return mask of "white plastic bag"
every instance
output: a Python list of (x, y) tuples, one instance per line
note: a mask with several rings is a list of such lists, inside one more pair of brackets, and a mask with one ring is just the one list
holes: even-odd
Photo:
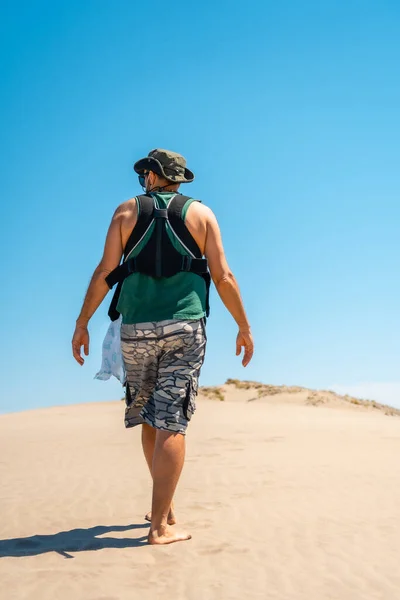
[(125, 382), (125, 370), (122, 356), (121, 347), (120, 332), (122, 320), (121, 314), (118, 320), (111, 322), (103, 342), (102, 349), (102, 361), (101, 368), (95, 376), (95, 379), (104, 380), (108, 380), (111, 376), (115, 376), (124, 386)]

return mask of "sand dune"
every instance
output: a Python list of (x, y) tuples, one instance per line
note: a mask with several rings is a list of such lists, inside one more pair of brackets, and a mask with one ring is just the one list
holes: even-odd
[(175, 501), (179, 519), (194, 537), (191, 541), (161, 548), (149, 547), (145, 542), (148, 527), (143, 518), (150, 501), (150, 480), (141, 454), (139, 430), (124, 431), (121, 401), (59, 407), (0, 416), (0, 595), (1, 599), (58, 600), (105, 600), (174, 598), (188, 600), (247, 599), (286, 600), (400, 600), (398, 560), (400, 553), (400, 418), (387, 416), (388, 408), (351, 402), (330, 392), (313, 392), (299, 388), (269, 390), (251, 383), (235, 382), (220, 387), (218, 392), (203, 389), (198, 398), (198, 410), (190, 426), (186, 464)]
[(200, 396), (223, 401), (227, 398), (230, 402), (237, 400), (250, 402), (255, 400), (281, 404), (286, 403), (301, 405), (326, 406), (331, 408), (342, 409), (348, 408), (365, 409), (369, 411), (380, 411), (389, 416), (400, 416), (400, 409), (379, 403), (375, 401), (357, 398), (349, 395), (341, 395), (330, 390), (313, 390), (299, 386), (271, 385), (250, 381), (241, 381), (229, 378), (223, 386), (200, 387)]

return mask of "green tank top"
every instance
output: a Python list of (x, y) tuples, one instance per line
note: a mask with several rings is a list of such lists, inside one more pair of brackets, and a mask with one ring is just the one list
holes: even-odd
[[(186, 272), (181, 272), (171, 277), (155, 278), (139, 273), (133, 273), (124, 280), (116, 309), (122, 314), (122, 323), (131, 324), (159, 321), (172, 319), (183, 320), (195, 320), (203, 318), (206, 314), (206, 285), (204, 279), (194, 273)], [(169, 202), (176, 193), (165, 192), (153, 194), (158, 208), (167, 208)], [(183, 246), (170, 230), (167, 223), (167, 232), (171, 241), (176, 249), (183, 255), (189, 255)], [(149, 239), (153, 230), (154, 224), (140, 243), (130, 254), (130, 258), (137, 256)], [(182, 212), (183, 219), (185, 219), (188, 208), (194, 200), (190, 198), (185, 205)]]

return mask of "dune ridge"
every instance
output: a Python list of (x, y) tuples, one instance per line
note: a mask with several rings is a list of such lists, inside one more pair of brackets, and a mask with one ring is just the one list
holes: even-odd
[(316, 406), (339, 407), (347, 407), (348, 406), (370, 410), (377, 410), (382, 412), (388, 416), (400, 416), (400, 409), (371, 400), (355, 397), (348, 395), (341, 395), (331, 390), (315, 390), (299, 386), (273, 385), (252, 381), (233, 379), (228, 379), (222, 386), (200, 386), (199, 391), (200, 397), (205, 397), (222, 401), (229, 399), (237, 399), (238, 395), (249, 402), (262, 399), (269, 398), (277, 402), (285, 403), (286, 402)]

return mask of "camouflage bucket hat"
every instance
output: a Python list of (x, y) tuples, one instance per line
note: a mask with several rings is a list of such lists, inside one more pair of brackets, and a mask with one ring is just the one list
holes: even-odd
[(193, 181), (195, 177), (192, 171), (189, 170), (186, 166), (186, 159), (181, 155), (172, 151), (161, 149), (156, 149), (151, 151), (147, 157), (136, 162), (133, 167), (136, 173), (142, 176), (145, 171), (152, 171), (170, 181), (174, 183), (189, 183)]

